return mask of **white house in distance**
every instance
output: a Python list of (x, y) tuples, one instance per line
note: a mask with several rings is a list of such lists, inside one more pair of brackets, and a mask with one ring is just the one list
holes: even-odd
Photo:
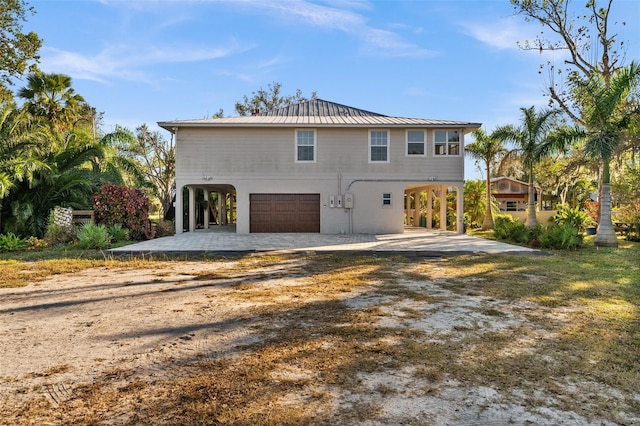
[[(456, 191), (457, 232), (462, 232), (464, 163), (464, 135), (480, 127), (480, 123), (455, 121), (392, 117), (318, 99), (248, 116), (158, 122), (160, 126), (173, 134), (176, 141), (176, 233), (182, 233), (184, 224), (183, 188), (188, 188), (188, 231), (195, 231), (196, 189), (202, 189), (205, 201), (216, 191), (223, 213), (229, 205), (234, 214), (223, 216), (236, 219), (236, 232), (241, 234), (264, 232), (307, 232), (328, 234), (357, 233), (376, 234), (403, 233), (405, 223), (418, 225), (421, 212), (413, 203), (424, 191), (427, 195), (426, 226), (431, 227), (433, 199), (440, 200), (439, 217), (446, 217), (446, 193)], [(209, 226), (209, 210), (205, 209), (204, 228)], [(440, 221), (439, 229), (446, 229), (446, 221)]]

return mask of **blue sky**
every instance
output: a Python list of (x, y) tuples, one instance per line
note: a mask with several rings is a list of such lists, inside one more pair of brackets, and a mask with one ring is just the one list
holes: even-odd
[[(538, 74), (538, 66), (547, 60), (562, 64), (564, 52), (542, 53), (520, 50), (515, 42), (534, 39), (542, 28), (514, 15), (509, 0), (423, 1), (371, 1), (349, 0), (302, 1), (275, 0), (195, 1), (88, 0), (82, 1), (30, 0), (37, 13), (29, 18), (24, 29), (36, 31), (45, 41), (40, 53), (43, 71), (72, 75), (74, 89), (99, 111), (104, 112), (103, 130), (110, 131), (117, 123), (132, 129), (145, 122), (155, 129), (157, 121), (208, 117), (222, 107), (227, 115), (235, 114), (234, 102), (273, 82), (283, 83), (283, 94), (292, 94), (299, 88), (306, 97), (315, 91), (320, 98), (392, 116), (481, 122), (488, 132), (498, 125), (518, 122), (521, 107), (546, 105), (543, 89), (548, 83), (547, 73)], [(613, 30), (627, 46), (627, 61), (640, 58), (640, 3), (636, 0), (615, 0)], [(473, 161), (466, 161), (466, 179), (481, 176)]]

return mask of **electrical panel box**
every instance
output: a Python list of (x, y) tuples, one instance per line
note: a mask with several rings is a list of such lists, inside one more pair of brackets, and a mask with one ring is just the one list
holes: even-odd
[(335, 197), (334, 195), (330, 195), (329, 200), (329, 204), (330, 208), (334, 208), (335, 206)]
[(342, 195), (337, 195), (336, 199), (337, 205), (338, 208), (342, 208), (343, 200), (343, 199)]
[(344, 208), (351, 209), (354, 207), (354, 195), (349, 193), (344, 195)]

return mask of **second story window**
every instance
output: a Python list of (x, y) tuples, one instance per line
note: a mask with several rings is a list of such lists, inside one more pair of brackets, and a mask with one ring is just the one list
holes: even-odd
[(369, 134), (369, 162), (389, 162), (389, 145), (388, 130), (371, 130)]
[(458, 131), (448, 130), (449, 131), (439, 130), (434, 131), (434, 148), (435, 150), (434, 154), (438, 156), (460, 156), (460, 136)]
[(424, 156), (426, 151), (425, 150), (425, 132), (421, 130), (408, 130), (406, 133), (406, 147), (407, 149), (406, 154), (409, 156)]
[(316, 162), (316, 151), (315, 130), (296, 130), (296, 162)]

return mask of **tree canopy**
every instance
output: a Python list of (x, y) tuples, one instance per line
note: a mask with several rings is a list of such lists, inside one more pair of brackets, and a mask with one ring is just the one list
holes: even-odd
[(35, 32), (24, 33), (22, 25), (28, 14), (34, 14), (34, 9), (28, 6), (24, 0), (0, 0), (0, 100), (5, 100), (11, 98), (10, 87), (14, 78), (21, 76), (37, 62), (39, 58), (37, 53), (43, 43)]

